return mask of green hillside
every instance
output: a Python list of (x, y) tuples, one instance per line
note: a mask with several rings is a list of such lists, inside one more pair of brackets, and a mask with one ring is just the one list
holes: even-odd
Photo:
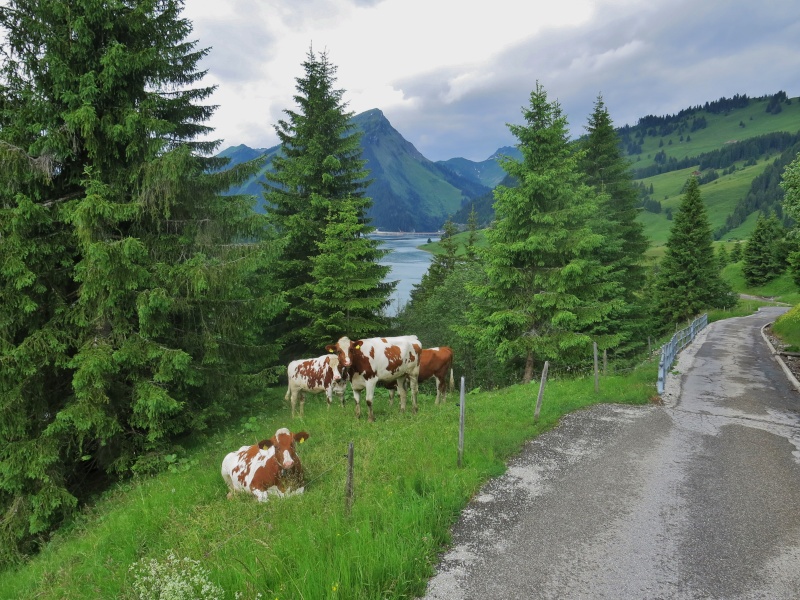
[[(783, 196), (775, 179), (762, 184), (770, 186), (768, 190), (751, 190), (758, 178), (783, 156), (795, 156), (800, 147), (792, 136), (800, 136), (800, 98), (791, 99), (778, 95), (746, 100), (746, 106), (727, 106), (724, 98), (703, 108), (689, 109), (673, 116), (642, 118), (636, 127), (626, 126), (618, 130), (638, 182), (649, 192), (648, 198), (661, 204), (661, 213), (642, 211), (640, 218), (645, 227), (645, 233), (655, 246), (666, 243), (670, 227), (669, 212), (677, 210), (686, 180), (695, 173), (700, 179), (718, 177), (701, 185), (701, 193), (708, 210), (711, 226), (721, 240), (747, 239), (754, 226), (759, 210), (780, 210), (778, 198)], [(715, 161), (727, 166), (718, 169), (704, 168), (704, 164)], [(666, 171), (656, 174), (647, 174), (656, 167)], [(789, 134), (778, 139), (778, 132)], [(741, 218), (732, 218), (736, 212)], [(743, 157), (734, 161), (737, 154)]]

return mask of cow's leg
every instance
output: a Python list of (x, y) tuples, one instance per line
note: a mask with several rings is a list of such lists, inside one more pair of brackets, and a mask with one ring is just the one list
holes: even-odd
[(304, 416), (304, 410), (305, 394), (304, 390), (299, 392), (300, 402), (300, 410), (299, 408), (300, 417), (303, 418)]
[(396, 380), (397, 387), (397, 391), (399, 395), (400, 399), (400, 408), (401, 412), (405, 412), (406, 408), (407, 391), (405, 387), (405, 375)]
[(360, 401), (360, 395), (361, 391), (353, 388), (353, 395), (355, 403), (355, 416), (360, 419), (361, 416)]
[(375, 380), (368, 381), (366, 387), (366, 401), (368, 409), (369, 416), (368, 417), (369, 422), (374, 422), (373, 403), (374, 394), (375, 388), (377, 384), (377, 379), (373, 379)]
[(293, 389), (291, 392), (291, 411), (293, 420), (295, 418), (296, 408), (296, 403), (298, 391), (297, 389)]
[(412, 372), (408, 377), (411, 389), (412, 405), (413, 412), (415, 415), (418, 411), (417, 401), (418, 389), (418, 372)]

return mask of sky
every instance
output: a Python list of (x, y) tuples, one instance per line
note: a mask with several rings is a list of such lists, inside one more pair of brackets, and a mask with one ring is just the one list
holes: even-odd
[(304, 75), (302, 64), (309, 52), (326, 52), (347, 109), (355, 114), (379, 108), (394, 128), (428, 159), (436, 161), (459, 157), (482, 162), (501, 147), (516, 144), (507, 124), (523, 124), (522, 114), (538, 81), (551, 101), (557, 101), (567, 118), (573, 138), (583, 134), (598, 97), (602, 98), (615, 126), (635, 125), (641, 116), (674, 114), (685, 108), (737, 94), (760, 96), (784, 91), (791, 97), (800, 97), (800, 2), (796, 0), (526, 0), (186, 0), (183, 16), (193, 23), (192, 39), (210, 51), (200, 66), (208, 72), (202, 83), (218, 86), (210, 102), (219, 106), (209, 123), (222, 149), (240, 144), (265, 149), (279, 144), (274, 127), (286, 110), (295, 110), (296, 79)]

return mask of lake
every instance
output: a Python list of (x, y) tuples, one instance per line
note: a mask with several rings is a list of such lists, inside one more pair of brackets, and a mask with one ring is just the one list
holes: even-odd
[[(399, 281), (392, 296), (392, 302), (386, 310), (388, 315), (395, 316), (404, 305), (409, 301), (411, 292), (414, 285), (419, 283), (427, 271), (433, 256), (431, 253), (418, 249), (417, 246), (427, 243), (429, 237), (393, 236), (370, 235), (371, 238), (380, 240), (382, 243), (381, 248), (392, 251), (379, 263), (391, 267), (391, 271), (387, 274), (386, 281)], [(430, 237), (431, 241), (439, 241), (439, 237)]]

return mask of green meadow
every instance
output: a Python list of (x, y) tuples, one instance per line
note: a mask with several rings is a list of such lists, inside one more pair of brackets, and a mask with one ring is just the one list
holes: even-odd
[[(533, 418), (539, 382), (494, 390), (470, 390), (465, 397), (465, 441), (462, 467), (458, 468), (459, 394), (449, 393), (447, 404), (434, 405), (433, 386), (425, 384), (418, 414), (401, 413), (397, 403), (390, 407), (384, 391), (376, 397), (376, 423), (355, 419), (352, 398), (345, 407), (326, 407), (323, 395), (307, 399), (305, 418), (292, 420), (283, 389), (270, 389), (244, 406), (240, 416), (223, 425), (212, 435), (185, 440), (185, 453), (171, 459), (167, 472), (117, 484), (55, 535), (42, 552), (20, 568), (0, 576), (0, 598), (76, 599), (134, 598), (142, 583), (129, 568), (142, 558), (165, 563), (168, 553), (198, 562), (209, 585), (225, 591), (224, 598), (307, 599), (413, 598), (423, 593), (439, 554), (448, 547), (450, 529), (468, 501), (485, 481), (504, 472), (506, 461), (529, 439), (555, 426), (563, 414), (605, 401), (643, 405), (654, 397), (657, 364), (652, 360), (627, 373), (601, 377), (599, 393), (595, 393), (593, 377), (547, 382), (538, 423)], [(244, 493), (228, 500), (219, 465), (227, 452), (270, 436), (281, 426), (310, 432), (310, 439), (298, 448), (306, 475), (306, 492), (300, 495), (259, 503)], [(350, 441), (354, 444), (354, 494), (349, 515), (346, 507), (347, 453)], [(191, 574), (173, 569), (159, 579), (181, 581)]]

